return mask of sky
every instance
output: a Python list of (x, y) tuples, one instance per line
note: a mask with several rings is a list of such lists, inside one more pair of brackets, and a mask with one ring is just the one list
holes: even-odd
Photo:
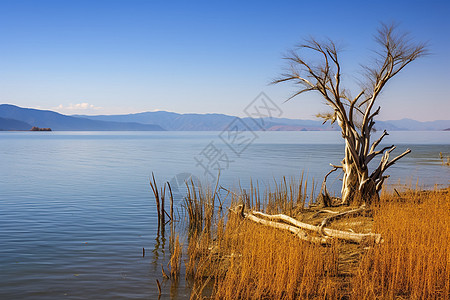
[(320, 39), (331, 38), (342, 48), (341, 60), (344, 82), (353, 88), (360, 75), (360, 64), (367, 64), (372, 61), (376, 47), (373, 37), (381, 22), (398, 24), (401, 31), (409, 32), (415, 41), (427, 41), (431, 54), (415, 61), (390, 81), (379, 100), (381, 107), (380, 120), (410, 118), (422, 121), (449, 119), (450, 101), (447, 86), (450, 82), (450, 9), (449, 1), (285, 1), (184, 1), (98, 0), (92, 1), (0, 0), (0, 102), (26, 107), (52, 110), (67, 114), (121, 114), (161, 110), (183, 113), (220, 113), (244, 117), (244, 108), (263, 92), (282, 109), (282, 118), (313, 119), (316, 114), (328, 110), (320, 96), (313, 93), (304, 94), (289, 101), (284, 102), (296, 89), (290, 84), (269, 85), (284, 71), (286, 63), (282, 58), (291, 49), (310, 36)]

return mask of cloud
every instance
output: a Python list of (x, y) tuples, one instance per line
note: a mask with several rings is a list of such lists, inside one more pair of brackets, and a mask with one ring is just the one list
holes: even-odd
[(79, 103), (75, 104), (70, 103), (67, 107), (62, 104), (54, 108), (57, 111), (64, 113), (72, 113), (83, 112), (85, 113), (91, 111), (95, 111), (103, 109), (101, 108), (103, 107), (98, 107), (92, 104), (91, 104), (84, 102), (83, 103)]
[(65, 107), (61, 104), (57, 107), (57, 109), (70, 110), (89, 110), (93, 109), (95, 110), (102, 109), (101, 107), (97, 107), (92, 104), (90, 104), (85, 102), (83, 103), (73, 104), (69, 104), (69, 106)]

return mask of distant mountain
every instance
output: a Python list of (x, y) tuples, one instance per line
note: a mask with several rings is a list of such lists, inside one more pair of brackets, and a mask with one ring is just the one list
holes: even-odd
[(423, 131), (428, 131), (443, 130), (450, 127), (450, 120), (439, 120), (426, 122), (422, 122), (410, 119), (404, 119), (398, 120), (391, 120), (382, 122), (380, 121), (376, 123), (388, 124), (397, 128), (396, 130), (402, 130)]
[(389, 131), (404, 131), (409, 129), (401, 128), (400, 128), (388, 122), (384, 121), (380, 121), (376, 120), (374, 127), (375, 130), (380, 131), (386, 130)]
[(236, 118), (231, 116), (220, 114), (183, 114), (161, 111), (156, 112), (147, 112), (123, 115), (110, 115), (88, 116), (83, 115), (78, 117), (89, 118), (87, 119), (95, 120), (119, 122), (136, 122), (144, 124), (157, 124), (168, 130), (175, 131), (221, 131)]
[(42, 128), (51, 128), (52, 130), (67, 131), (139, 131), (160, 131), (164, 129), (157, 125), (147, 124), (143, 124), (132, 122), (109, 122), (99, 121), (76, 117), (63, 115), (52, 111), (23, 108), (17, 106), (6, 104), (2, 104), (0, 107), (0, 118), (16, 120), (27, 124), (27, 130), (34, 126)]
[[(96, 116), (76, 115), (74, 116), (95, 120), (119, 122), (136, 122), (146, 124), (156, 124), (168, 130), (179, 131), (221, 131), (227, 128), (237, 117), (221, 114), (181, 114), (170, 112), (158, 111), (156, 112), (146, 112), (133, 114), (119, 115), (100, 115)], [(252, 130), (261, 130), (261, 127), (268, 131), (307, 130), (335, 130), (335, 126), (331, 126), (328, 124), (322, 125), (322, 121), (308, 120), (298, 120), (282, 118), (269, 118), (257, 119), (258, 123), (247, 117), (241, 119), (245, 124), (245, 128)]]
[(18, 131), (29, 130), (33, 127), (29, 124), (18, 120), (6, 118), (1, 118), (0, 116), (0, 131)]
[[(79, 115), (66, 116), (52, 111), (22, 108), (13, 105), (3, 104), (0, 107), (0, 125), (0, 129), (9, 130), (29, 130), (33, 126), (55, 130), (88, 131), (120, 131), (124, 130), (139, 131), (167, 130), (174, 131), (221, 131), (232, 125), (238, 124), (241, 130), (293, 131), (311, 131), (338, 130), (337, 125), (324, 124), (319, 120), (307, 120), (280, 118), (271, 118), (253, 119), (248, 117), (237, 120), (237, 117), (221, 114), (182, 114), (162, 111), (120, 115), (99, 115), (95, 116)], [(409, 119), (387, 121), (376, 121), (375, 127), (378, 131), (385, 129), (389, 131), (406, 130), (422, 131), (427, 130), (444, 130), (450, 127), (450, 120), (443, 120), (428, 122), (421, 122)]]
[[(158, 111), (156, 112), (146, 112), (133, 114), (119, 115), (101, 115), (93, 116), (77, 115), (80, 117), (96, 120), (120, 122), (134, 122), (146, 124), (156, 124), (168, 130), (184, 131), (188, 130), (199, 131), (220, 131), (225, 129), (236, 117), (222, 114), (181, 114), (170, 112)], [(315, 130), (338, 130), (337, 125), (323, 124), (321, 120), (306, 120), (282, 118), (264, 118), (264, 129), (270, 131), (306, 130), (310, 131)], [(450, 120), (443, 120), (428, 122), (421, 122), (409, 119), (401, 119), (403, 120), (381, 121), (376, 121), (375, 129), (379, 130), (398, 131), (412, 130), (416, 131), (443, 130), (450, 127)], [(252, 130), (259, 130), (262, 128), (250, 118), (242, 118), (241, 120)]]

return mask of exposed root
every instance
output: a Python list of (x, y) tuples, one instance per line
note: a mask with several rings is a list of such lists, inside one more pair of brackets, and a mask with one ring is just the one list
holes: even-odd
[(316, 213), (312, 215), (312, 218), (316, 217), (320, 214), (323, 213), (336, 214), (340, 213), (335, 211), (329, 210), (324, 209), (324, 210), (317, 211)]
[(344, 216), (361, 214), (361, 213), (365, 211), (365, 207), (359, 207), (361, 208), (354, 209), (336, 214), (328, 217), (324, 219), (323, 220), (320, 226), (322, 228), (327, 225), (333, 220), (335, 220), (344, 217)]

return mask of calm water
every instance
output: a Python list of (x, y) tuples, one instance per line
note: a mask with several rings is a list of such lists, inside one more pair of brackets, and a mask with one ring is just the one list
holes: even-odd
[[(162, 239), (156, 239), (156, 218), (154, 200), (147, 183), (153, 171), (160, 182), (183, 178), (182, 173), (192, 173), (207, 182), (208, 178), (198, 161), (206, 165), (211, 157), (221, 158), (216, 162), (222, 166), (221, 184), (230, 187), (241, 185), (245, 188), (251, 179), (260, 181), (260, 188), (284, 176), (300, 176), (302, 169), (311, 178), (321, 180), (329, 168), (328, 163), (340, 163), (343, 146), (338, 132), (263, 132), (238, 144), (233, 140), (219, 138), (219, 133), (211, 132), (0, 132), (0, 299), (155, 299), (158, 295), (155, 279), (162, 281), (161, 268), (169, 255)], [(390, 184), (402, 179), (401, 183), (415, 185), (417, 178), (422, 186), (432, 187), (434, 183), (445, 185), (450, 183), (450, 168), (440, 165), (439, 152), (450, 155), (450, 132), (392, 132), (384, 142), (398, 144), (398, 153), (409, 147), (414, 151), (390, 169)], [(172, 286), (170, 281), (163, 282), (163, 299), (189, 299), (189, 289), (183, 279), (178, 286)], [(339, 181), (330, 177), (334, 190), (339, 189)], [(142, 248), (146, 248), (146, 256), (142, 256)], [(215, 164), (209, 170), (213, 173)]]

